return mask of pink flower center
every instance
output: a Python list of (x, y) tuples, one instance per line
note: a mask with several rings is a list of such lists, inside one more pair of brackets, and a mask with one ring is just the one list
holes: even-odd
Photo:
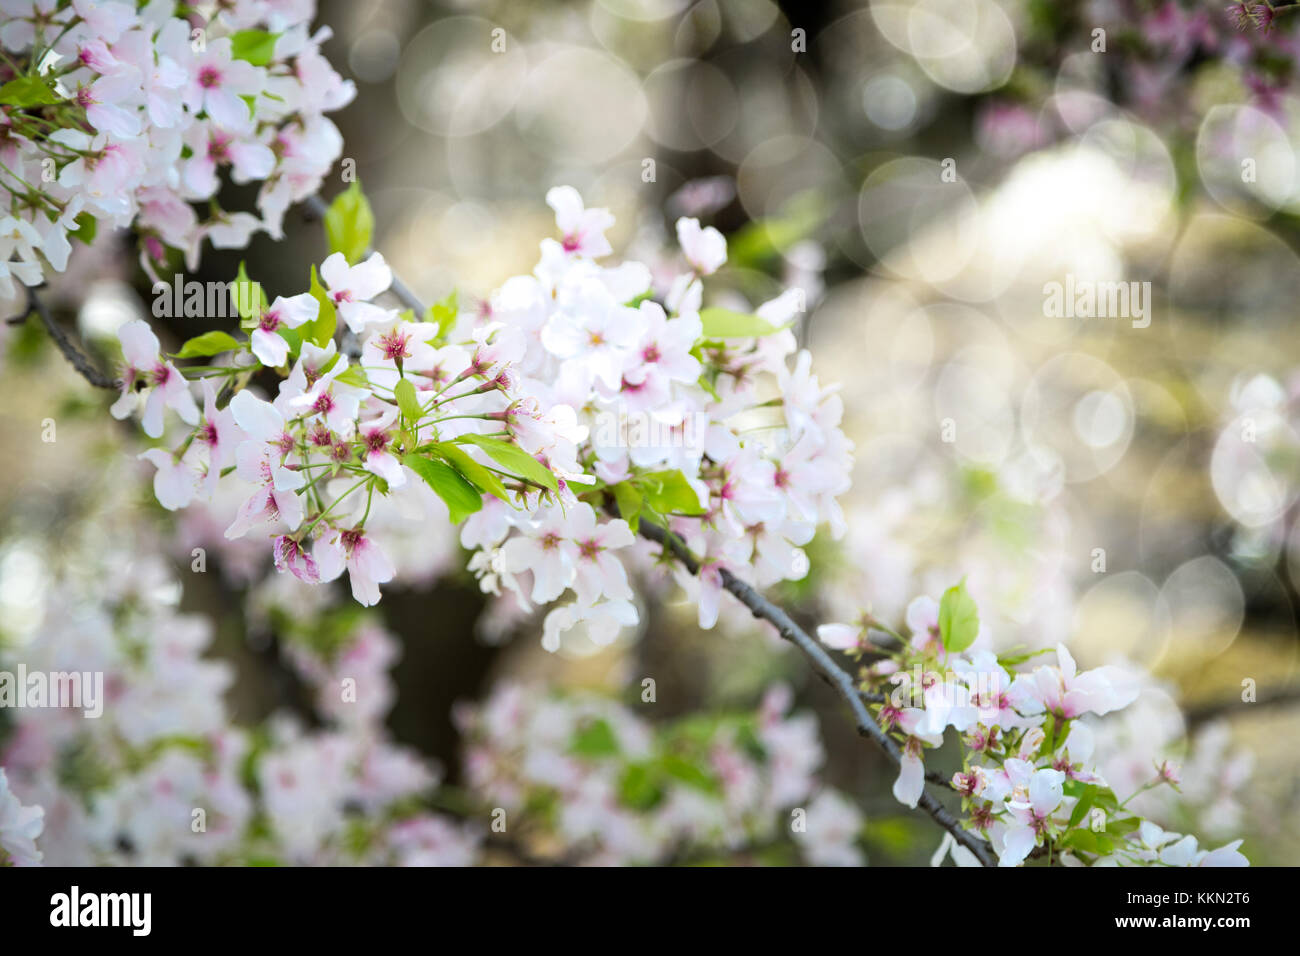
[(385, 358), (392, 361), (402, 358), (409, 358), (410, 354), (408, 350), (409, 334), (400, 333), (395, 330), (380, 337), (379, 346)]
[(205, 66), (199, 71), (198, 81), (200, 86), (206, 89), (211, 89), (219, 86), (221, 82), (221, 73), (215, 66)]
[(215, 134), (210, 138), (208, 146), (208, 157), (214, 161), (223, 161), (227, 159), (230, 140), (228, 137), (219, 134)]

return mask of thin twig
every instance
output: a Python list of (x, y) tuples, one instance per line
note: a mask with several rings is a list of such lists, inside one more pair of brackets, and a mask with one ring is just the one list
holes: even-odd
[[(895, 764), (901, 764), (901, 756), (897, 743), (883, 731), (866, 709), (859, 690), (852, 677), (835, 662), (821, 644), (811, 637), (781, 608), (768, 600), (725, 568), (720, 568), (719, 574), (723, 587), (750, 610), (754, 617), (771, 623), (781, 636), (797, 646), (820, 676), (835, 689), (851, 710), (858, 733), (873, 740)], [(918, 804), (961, 845), (970, 850), (983, 866), (997, 866), (997, 860), (989, 843), (964, 828), (958, 819), (924, 788)], [(700, 563), (678, 538), (665, 532), (663, 528), (642, 520), (639, 528), (641, 535), (669, 550), (692, 575), (699, 575)]]
[(73, 342), (71, 337), (55, 322), (46, 305), (33, 288), (27, 288), (29, 308), (37, 314), (45, 326), (51, 338), (74, 369), (94, 387), (117, 390), (119, 383), (99, 370)]

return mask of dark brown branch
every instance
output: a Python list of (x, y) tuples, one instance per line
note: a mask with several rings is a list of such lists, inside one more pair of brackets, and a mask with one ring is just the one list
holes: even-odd
[(30, 311), (35, 312), (46, 328), (51, 338), (74, 369), (91, 385), (99, 388), (116, 390), (119, 386), (118, 382), (100, 371), (74, 343), (71, 336), (55, 322), (46, 305), (40, 298), (35, 289), (27, 288)]

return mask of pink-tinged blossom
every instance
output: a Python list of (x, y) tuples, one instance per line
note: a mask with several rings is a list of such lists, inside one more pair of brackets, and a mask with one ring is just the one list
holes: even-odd
[(1012, 684), (1009, 693), (1012, 704), (1024, 714), (1037, 714), (1046, 712), (1068, 719), (1087, 713), (1102, 715), (1126, 706), (1136, 699), (1139, 689), (1134, 678), (1120, 667), (1106, 666), (1082, 673), (1077, 672), (1076, 663), (1063, 643), (1056, 648), (1060, 667), (1039, 666), (1029, 675), (1019, 675)]
[(136, 71), (130, 70), (111, 76), (102, 76), (89, 85), (80, 87), (75, 94), (75, 101), (86, 110), (87, 121), (96, 131), (124, 139), (139, 136), (141, 129), (138, 108), (142, 99), (139, 75)]
[(119, 327), (118, 334), (125, 362), (121, 378), (122, 394), (110, 410), (116, 419), (124, 419), (143, 404), (142, 428), (149, 437), (156, 438), (162, 436), (164, 411), (170, 407), (190, 426), (199, 422), (199, 410), (189, 389), (188, 383), (176, 368), (162, 357), (158, 339), (144, 320), (132, 320)]
[(818, 639), (827, 646), (836, 650), (852, 650), (861, 649), (864, 634), (861, 627), (844, 624), (833, 623), (817, 626), (817, 633)]
[(377, 604), (381, 597), (379, 585), (392, 580), (396, 572), (392, 564), (382, 550), (362, 529), (340, 530), (331, 528), (315, 541), (312, 552), (318, 568), (321, 581), (330, 581), (340, 576), (345, 568), (348, 572), (352, 595), (363, 607)]
[(195, 434), (195, 447), (207, 448), (207, 465), (204, 483), (204, 496), (210, 499), (215, 492), (216, 486), (223, 470), (235, 463), (237, 446), (245, 437), (235, 420), (233, 411), (229, 407), (219, 410), (216, 405), (217, 393), (211, 379), (203, 379), (202, 384), (204, 399), (203, 419)]
[(335, 252), (321, 264), (320, 276), (345, 323), (354, 334), (360, 334), (369, 326), (386, 322), (396, 316), (395, 311), (374, 304), (369, 301), (387, 290), (392, 282), (392, 273), (381, 253), (373, 253), (367, 260), (350, 267), (343, 254)]
[(592, 507), (584, 503), (579, 503), (569, 510), (567, 527), (568, 535), (576, 547), (573, 587), (580, 603), (591, 606), (600, 596), (618, 600), (630, 600), (632, 596), (623, 563), (611, 552), (633, 545), (635, 538), (625, 520), (619, 519), (598, 520)]
[(263, 365), (273, 368), (283, 366), (288, 360), (288, 342), (278, 333), (281, 328), (295, 329), (307, 322), (315, 321), (319, 312), (319, 303), (310, 293), (302, 293), (288, 298), (278, 297), (257, 319), (258, 325), (250, 334), (251, 350)]
[(676, 224), (676, 231), (679, 243), (687, 260), (700, 275), (711, 275), (726, 262), (727, 256), (726, 240), (718, 230), (712, 227), (701, 228), (699, 221), (693, 218), (680, 218)]
[(593, 259), (609, 255), (613, 249), (603, 233), (614, 225), (614, 217), (604, 208), (586, 209), (577, 190), (569, 186), (558, 186), (549, 190), (546, 195), (546, 202), (555, 212), (557, 226), (562, 234), (561, 245), (567, 254)]
[(1062, 803), (1065, 774), (1051, 769), (1035, 769), (1028, 762), (1013, 759), (1006, 762), (1006, 780), (1010, 790), (1005, 797), (1009, 815), (1009, 822), (995, 830), (993, 845), (999, 857), (999, 866), (1003, 867), (1020, 865), (1051, 826), (1051, 815)]
[(306, 583), (315, 584), (320, 582), (320, 575), (315, 561), (311, 554), (306, 551), (300, 541), (282, 534), (274, 540), (273, 555), (275, 567), (281, 572), (288, 571)]
[(193, 153), (183, 166), (183, 180), (191, 198), (204, 199), (212, 197), (219, 187), (218, 169), (230, 165), (233, 179), (237, 184), (264, 179), (274, 168), (276, 160), (273, 151), (251, 133), (229, 132), (215, 126), (194, 124), (186, 134), (186, 143)]
[(391, 490), (401, 488), (406, 482), (405, 472), (398, 458), (391, 452), (390, 447), (395, 436), (392, 429), (398, 414), (396, 409), (390, 408), (379, 417), (360, 426), (358, 432), (358, 439), (361, 444), (360, 455), (365, 469), (383, 479)]
[(189, 79), (182, 92), (183, 99), (192, 112), (205, 112), (219, 126), (228, 130), (248, 129), (252, 125), (250, 108), (243, 96), (255, 96), (260, 93), (265, 81), (265, 71), (245, 61), (232, 58), (232, 40), (226, 36), (208, 41), (204, 51), (195, 55), (192, 62), (185, 64), (189, 70)]

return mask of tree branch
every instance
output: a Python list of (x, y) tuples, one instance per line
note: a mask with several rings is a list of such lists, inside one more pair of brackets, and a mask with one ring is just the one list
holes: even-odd
[[(832, 686), (851, 710), (858, 733), (876, 743), (896, 765), (901, 763), (901, 755), (897, 744), (880, 727), (866, 709), (861, 694), (852, 677), (838, 665), (821, 644), (805, 632), (783, 609), (769, 601), (748, 584), (736, 577), (727, 568), (720, 568), (719, 573), (724, 588), (749, 609), (755, 618), (766, 621), (774, 626), (782, 638), (796, 645), (822, 679)], [(961, 822), (928, 791), (923, 789), (918, 805), (986, 867), (997, 866), (997, 860), (989, 843), (962, 827)], [(642, 520), (639, 527), (642, 536), (668, 550), (693, 575), (699, 575), (700, 563), (678, 538), (658, 526)]]
[[(770, 622), (782, 637), (798, 647), (821, 678), (834, 688), (852, 711), (858, 733), (873, 740), (896, 765), (902, 763), (898, 745), (880, 728), (864, 705), (862, 694), (852, 677), (839, 666), (823, 647), (792, 620), (785, 611), (765, 598), (749, 585), (722, 568), (720, 574), (724, 588), (749, 609), (755, 618)], [(940, 826), (949, 832), (959, 844), (972, 852), (983, 866), (997, 866), (997, 859), (989, 843), (964, 828), (958, 819), (924, 787), (918, 805)], [(642, 521), (639, 533), (670, 551), (692, 575), (699, 575), (700, 564), (681, 541), (658, 526)], [(420, 316), (427, 310), (424, 304), (394, 274), (392, 288), (396, 297)], [(323, 219), (328, 207), (319, 196), (313, 195), (303, 202), (312, 217)]]
[(118, 382), (101, 372), (73, 342), (71, 338), (54, 320), (47, 307), (33, 288), (28, 288), (27, 292), (30, 311), (35, 312), (45, 326), (51, 338), (74, 369), (94, 387), (115, 390), (120, 386)]

